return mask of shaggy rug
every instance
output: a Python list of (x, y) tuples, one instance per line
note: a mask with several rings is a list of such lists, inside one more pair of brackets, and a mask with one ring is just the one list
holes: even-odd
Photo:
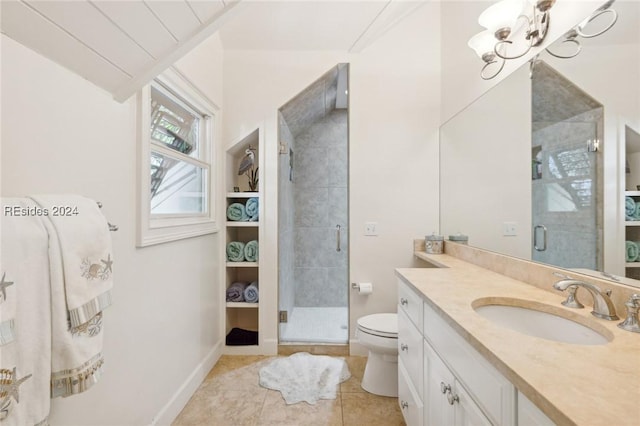
[(338, 385), (350, 378), (349, 369), (344, 359), (320, 355), (314, 355), (304, 352), (300, 352), (285, 358), (278, 358), (259, 370), (259, 384), (263, 387), (274, 390), (280, 391), (287, 404), (293, 404), (303, 401), (314, 405), (320, 399), (335, 399)]

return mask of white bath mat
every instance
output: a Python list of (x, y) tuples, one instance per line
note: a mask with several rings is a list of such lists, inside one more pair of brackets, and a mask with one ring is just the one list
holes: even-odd
[(285, 358), (279, 358), (274, 360), (268, 365), (259, 370), (259, 382), (262, 387), (280, 391), (286, 403), (293, 404), (303, 401), (313, 405), (320, 399), (335, 399), (338, 385), (350, 378), (350, 372), (344, 359), (320, 355), (314, 355), (304, 352), (300, 352)]

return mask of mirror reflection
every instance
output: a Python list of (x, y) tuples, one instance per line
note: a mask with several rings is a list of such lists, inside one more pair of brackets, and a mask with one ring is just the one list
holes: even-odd
[[(446, 236), (460, 232), (468, 235), (470, 245), (518, 257), (546, 263), (580, 272), (605, 276), (640, 288), (640, 206), (640, 3), (628, 1), (616, 1), (612, 7), (618, 14), (617, 22), (610, 30), (596, 37), (579, 37), (580, 48), (577, 54), (569, 32), (548, 48), (554, 55), (545, 52), (501, 82), (441, 127), (441, 233)], [(582, 28), (584, 34), (598, 33), (605, 24), (597, 17)]]

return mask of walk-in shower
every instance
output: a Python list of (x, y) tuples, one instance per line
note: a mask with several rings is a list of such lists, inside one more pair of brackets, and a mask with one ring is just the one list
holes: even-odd
[(537, 61), (532, 74), (532, 219), (533, 223), (532, 260), (569, 268), (584, 268), (592, 270), (603, 270), (602, 238), (602, 209), (597, 207), (602, 197), (602, 154), (595, 142), (603, 139), (603, 106), (582, 90), (543, 61)]
[(323, 343), (346, 344), (348, 340), (348, 151), (348, 64), (339, 64), (308, 87), (279, 110), (279, 168), (278, 172), (279, 214), (279, 281), (280, 343)]

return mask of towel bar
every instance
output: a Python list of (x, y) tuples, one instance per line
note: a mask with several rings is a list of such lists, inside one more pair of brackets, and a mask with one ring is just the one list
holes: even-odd
[[(110, 223), (110, 222), (106, 222), (108, 223), (109, 231), (113, 232), (118, 231), (119, 227), (116, 225)], [(99, 208), (102, 208), (103, 205), (100, 201), (96, 201), (97, 204)]]

